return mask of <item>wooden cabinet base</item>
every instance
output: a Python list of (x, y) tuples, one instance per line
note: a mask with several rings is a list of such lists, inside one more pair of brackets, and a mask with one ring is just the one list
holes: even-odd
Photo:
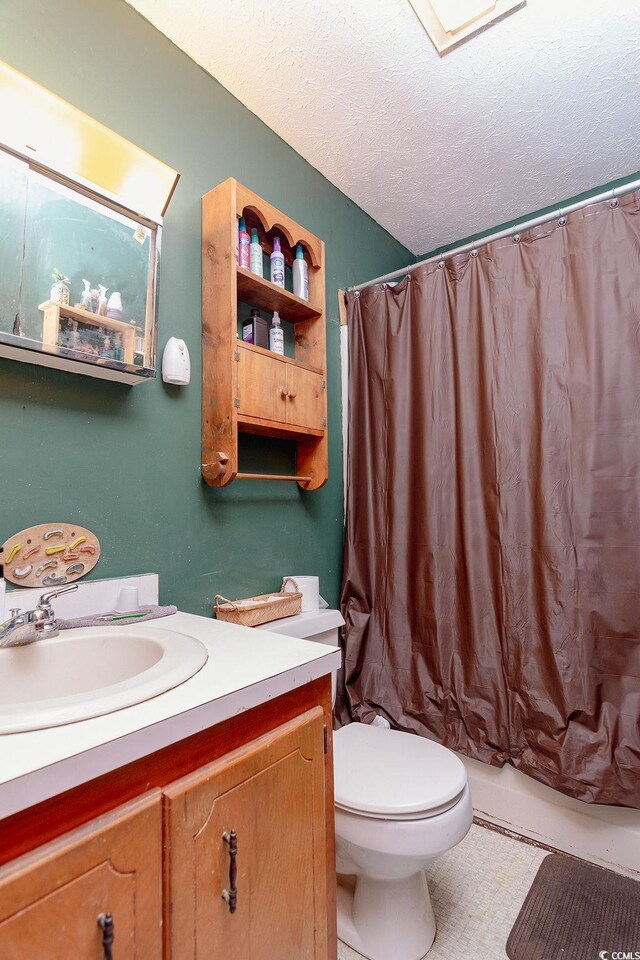
[[(40, 960), (95, 960), (107, 956), (106, 942), (113, 935), (117, 944), (114, 955), (132, 960), (162, 960), (162, 844), (160, 791), (153, 791), (138, 801), (128, 804), (0, 869), (0, 957), (4, 960)], [(98, 922), (111, 913), (111, 923)]]
[[(337, 948), (335, 904), (335, 847), (334, 832), (331, 680), (324, 677), (242, 714), (0, 822), (0, 862), (8, 865), (0, 871), (0, 883), (20, 864), (26, 863), (25, 851), (33, 851), (31, 862), (34, 867), (49, 848), (43, 844), (64, 844), (67, 838), (83, 832), (93, 833), (101, 814), (105, 825), (122, 816), (123, 805), (132, 800), (131, 810), (148, 801), (136, 799), (153, 788), (160, 788), (169, 795), (179, 778), (202, 775), (208, 764), (225, 770), (231, 760), (249, 781), (243, 788), (256, 803), (258, 811), (269, 811), (271, 786), (266, 787), (268, 776), (254, 779), (255, 796), (246, 772), (256, 760), (247, 760), (247, 767), (240, 759), (258, 756), (257, 743), (263, 750), (272, 741), (284, 742), (280, 736), (291, 720), (297, 732), (300, 723), (305, 730), (310, 711), (313, 715), (312, 747), (302, 737), (297, 758), (279, 760), (285, 783), (290, 783), (291, 772), (308, 771), (306, 761), (302, 765), (299, 757), (314, 756), (313, 777), (305, 781), (303, 805), (310, 800), (306, 790), (310, 788), (313, 796), (313, 870), (318, 899), (314, 901), (315, 922), (319, 929), (315, 936), (316, 954), (283, 952), (272, 954), (278, 960), (290, 957), (335, 960)], [(5, 951), (0, 927), (0, 960), (29, 960), (46, 956), (48, 960), (84, 960), (85, 955), (72, 949), (63, 954), (21, 950), (13, 954)], [(139, 955), (116, 950), (116, 944), (123, 944), (124, 935), (116, 917), (116, 941), (114, 945), (114, 960), (153, 960), (161, 955), (150, 951)], [(316, 725), (327, 728), (327, 753), (316, 756), (319, 741)], [(322, 776), (321, 802), (324, 807), (320, 841), (318, 823), (318, 769)], [(4, 900), (4, 890), (0, 885), (0, 918), (9, 916)], [(253, 960), (253, 953), (233, 954), (225, 951), (221, 956)], [(214, 891), (211, 877), (207, 886), (217, 909), (219, 891)], [(90, 922), (91, 936), (95, 938), (97, 918)], [(88, 954), (92, 960), (102, 960), (103, 952)], [(271, 955), (259, 950), (255, 956), (270, 960)], [(284, 816), (284, 801), (279, 804), (281, 823)], [(238, 855), (238, 864), (242, 864), (242, 846)], [(274, 855), (273, 862), (278, 863), (277, 844)], [(159, 838), (155, 848), (159, 855), (161, 844)], [(95, 911), (99, 904), (91, 902), (91, 909)], [(275, 880), (271, 894), (277, 895)], [(101, 906), (99, 912), (112, 908)]]
[(227, 960), (327, 960), (325, 830), (323, 759), (323, 711), (317, 707), (222, 759), (191, 774), (165, 790), (165, 835), (167, 839), (166, 894), (171, 919), (165, 960), (193, 960), (206, 955)]

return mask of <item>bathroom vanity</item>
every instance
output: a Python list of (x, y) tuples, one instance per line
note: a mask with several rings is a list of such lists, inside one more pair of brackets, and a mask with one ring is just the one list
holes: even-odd
[(207, 648), (209, 660), (196, 676), (163, 695), (114, 713), (69, 725), (0, 737), (0, 955), (5, 960), (46, 955), (51, 960), (100, 960), (223, 957), (233, 960), (327, 960), (336, 956), (332, 746), (331, 733), (331, 672), (340, 664), (339, 650), (180, 613), (157, 622), (157, 628), (195, 635)]

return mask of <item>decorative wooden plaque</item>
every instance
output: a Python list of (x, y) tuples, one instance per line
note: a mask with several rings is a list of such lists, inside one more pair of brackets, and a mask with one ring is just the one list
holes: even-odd
[(7, 539), (0, 549), (0, 563), (4, 565), (4, 576), (7, 581), (19, 586), (51, 588), (80, 579), (95, 567), (100, 557), (100, 544), (97, 538), (91, 531), (74, 523), (51, 522), (27, 528)]

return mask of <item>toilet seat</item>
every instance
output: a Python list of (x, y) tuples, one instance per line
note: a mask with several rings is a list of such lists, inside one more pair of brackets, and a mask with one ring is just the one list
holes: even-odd
[(334, 732), (335, 806), (348, 812), (378, 819), (413, 820), (434, 817), (453, 807), (460, 799), (466, 786), (467, 776), (463, 763), (454, 753), (441, 745), (420, 736), (354, 722)]

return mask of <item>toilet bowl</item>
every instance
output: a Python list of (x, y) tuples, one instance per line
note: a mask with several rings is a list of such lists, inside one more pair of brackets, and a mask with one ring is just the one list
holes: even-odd
[[(431, 862), (461, 841), (471, 826), (473, 813), (465, 766), (453, 752), (436, 743), (416, 735), (355, 722), (334, 732), (334, 756), (336, 859), (338, 878), (337, 917), (338, 937), (369, 960), (421, 960), (435, 939), (436, 925), (424, 871)], [(338, 646), (338, 628), (343, 622), (339, 612), (326, 610), (265, 624), (264, 629)]]
[(353, 722), (334, 733), (334, 760), (337, 872), (355, 878), (351, 884), (340, 883), (338, 897), (338, 936), (370, 960), (420, 960), (431, 946), (437, 930), (423, 869), (462, 840), (471, 826), (473, 814), (464, 765), (450, 750), (418, 736)]

